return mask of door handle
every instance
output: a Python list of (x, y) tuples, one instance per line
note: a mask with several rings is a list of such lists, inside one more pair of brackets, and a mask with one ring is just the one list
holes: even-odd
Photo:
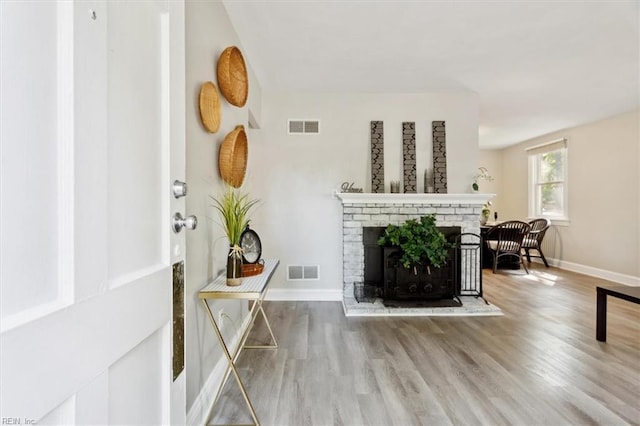
[(179, 233), (183, 227), (187, 229), (192, 230), (196, 229), (197, 225), (197, 216), (193, 215), (188, 216), (185, 218), (178, 212), (174, 214), (172, 220), (172, 224), (174, 232)]

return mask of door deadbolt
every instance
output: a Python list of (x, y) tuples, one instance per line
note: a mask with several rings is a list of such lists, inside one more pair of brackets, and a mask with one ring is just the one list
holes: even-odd
[(183, 197), (187, 195), (187, 184), (184, 182), (177, 180), (175, 180), (172, 186), (173, 194), (176, 199)]
[(174, 232), (179, 233), (183, 227), (187, 229), (192, 230), (196, 229), (197, 225), (197, 217), (193, 215), (188, 216), (185, 218), (178, 212), (173, 216), (172, 223)]

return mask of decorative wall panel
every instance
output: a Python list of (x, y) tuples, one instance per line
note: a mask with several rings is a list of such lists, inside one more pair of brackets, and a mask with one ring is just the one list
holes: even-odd
[(433, 170), (434, 192), (437, 193), (447, 193), (447, 179), (446, 156), (446, 138), (445, 121), (432, 121), (432, 136), (433, 158)]
[(403, 144), (403, 167), (404, 171), (403, 175), (404, 189), (404, 193), (417, 193), (417, 187), (416, 157), (415, 138), (415, 122), (402, 122), (403, 132), (402, 136)]
[(184, 260), (173, 264), (173, 323), (173, 355), (172, 359), (173, 369), (173, 380), (175, 380), (184, 369), (184, 282)]
[(383, 121), (371, 121), (371, 193), (385, 193), (384, 184), (384, 149), (383, 144), (384, 140), (383, 133)]

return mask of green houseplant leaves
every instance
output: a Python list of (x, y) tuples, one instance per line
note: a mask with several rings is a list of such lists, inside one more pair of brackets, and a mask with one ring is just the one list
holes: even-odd
[(245, 229), (249, 221), (249, 212), (259, 200), (250, 200), (248, 194), (243, 194), (229, 186), (224, 194), (219, 199), (211, 197), (215, 203), (213, 206), (219, 211), (220, 217), (231, 246), (239, 246), (240, 242), (240, 236)]
[(449, 250), (452, 246), (446, 239), (443, 233), (437, 229), (435, 215), (429, 215), (419, 218), (421, 220), (411, 219), (399, 226), (391, 224), (387, 226), (383, 235), (378, 241), (379, 246), (397, 246), (402, 250), (403, 254), (400, 260), (403, 266), (407, 269), (416, 265), (431, 265), (438, 268), (445, 264), (448, 258)]

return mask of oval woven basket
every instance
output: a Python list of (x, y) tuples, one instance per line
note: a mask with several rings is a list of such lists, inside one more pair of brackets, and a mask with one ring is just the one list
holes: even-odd
[(219, 168), (220, 174), (223, 180), (233, 187), (237, 188), (241, 186), (245, 177), (248, 154), (248, 141), (243, 125), (238, 125), (235, 129), (228, 134), (220, 146), (219, 157)]
[(247, 69), (241, 52), (235, 45), (227, 48), (220, 55), (217, 65), (217, 73), (218, 85), (222, 94), (229, 103), (240, 108), (245, 105), (248, 97), (248, 80)]
[(199, 100), (200, 114), (203, 125), (209, 133), (216, 133), (219, 129), (221, 121), (221, 109), (219, 95), (213, 82), (208, 81), (202, 84), (200, 91)]

